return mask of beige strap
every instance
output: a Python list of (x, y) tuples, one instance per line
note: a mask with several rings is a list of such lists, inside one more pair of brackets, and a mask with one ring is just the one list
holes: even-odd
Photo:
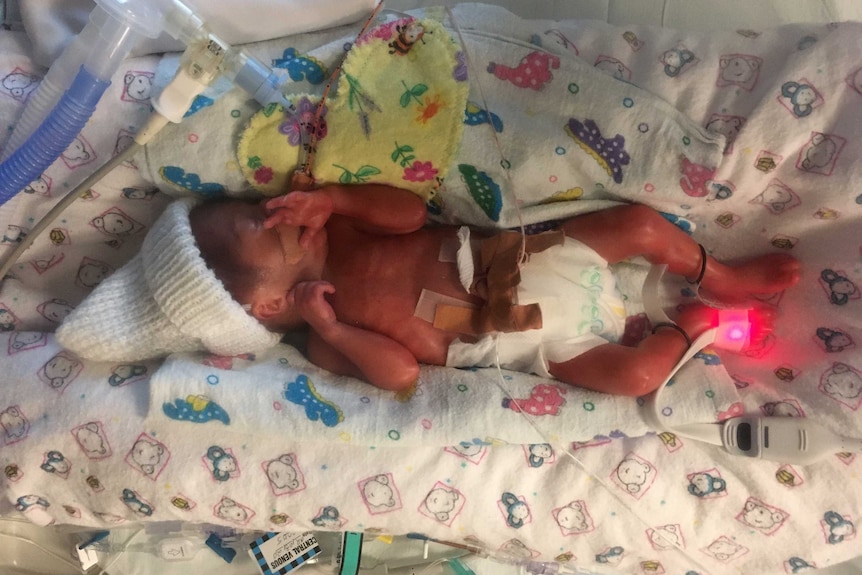
[(541, 252), (553, 246), (564, 244), (565, 236), (561, 230), (525, 237), (516, 232), (503, 232), (482, 241), (480, 245), (480, 261), (472, 291), (486, 299), (486, 304), (477, 310), (443, 304), (437, 306), (433, 326), (444, 330), (467, 335), (478, 335), (491, 332), (508, 333), (542, 328), (542, 315), (538, 304), (518, 305), (516, 301), (517, 287), (520, 283), (519, 267), (522, 263), (522, 246), (524, 255)]

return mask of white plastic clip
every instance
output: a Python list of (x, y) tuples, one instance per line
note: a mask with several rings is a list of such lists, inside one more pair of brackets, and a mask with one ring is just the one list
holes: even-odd
[(78, 558), (81, 564), (82, 571), (86, 572), (92, 567), (98, 564), (98, 557), (96, 551), (90, 548), (84, 548), (76, 547)]

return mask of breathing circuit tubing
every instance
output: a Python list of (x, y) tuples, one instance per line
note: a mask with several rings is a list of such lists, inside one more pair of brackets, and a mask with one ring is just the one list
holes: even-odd
[(202, 54), (208, 54), (218, 70), (207, 69), (206, 63), (193, 62), (177, 89), (160, 99), (161, 106), (155, 106), (158, 113), (175, 123), (180, 121), (188, 106), (183, 107), (184, 97), (198, 85), (212, 80), (215, 72), (224, 75), (249, 93), (262, 104), (277, 102), (289, 105), (281, 94), (279, 77), (261, 62), (232, 47), (209, 31), (204, 21), (180, 0), (97, 0), (98, 4), (91, 14), (87, 25), (52, 66), (31, 99), (8, 142), (0, 166), (0, 205), (4, 204), (44, 172), (76, 138), (91, 116), (120, 64), (141, 36), (155, 38), (162, 30)]
[[(52, 164), (72, 142), (89, 119), (118, 66), (141, 34), (153, 37), (162, 29), (187, 45), (175, 77), (152, 102), (155, 111), (135, 136), (132, 144), (92, 174), (59, 201), (34, 227), (0, 266), (0, 281), (33, 242), (68, 206), (115, 167), (130, 158), (151, 140), (168, 122), (179, 123), (193, 101), (217, 76), (222, 75), (243, 89), (262, 105), (278, 103), (291, 110), (292, 105), (281, 91), (282, 79), (260, 61), (231, 46), (209, 31), (204, 21), (179, 0), (98, 0), (99, 4), (94, 10), (87, 25), (53, 65), (30, 100), (6, 147), (4, 160), (0, 166), (0, 206), (8, 201)], [(70, 68), (81, 65), (77, 76), (71, 77)], [(60, 93), (65, 83), (71, 83), (67, 91)], [(153, 5), (160, 5), (160, 13)]]
[(42, 173), (72, 142), (90, 118), (107, 87), (113, 74), (141, 36), (154, 37), (158, 35), (157, 21), (151, 7), (143, 3), (126, 3), (101, 0), (92, 12), (87, 24), (52, 66), (31, 99), (8, 142), (0, 169), (0, 204), (5, 203)]

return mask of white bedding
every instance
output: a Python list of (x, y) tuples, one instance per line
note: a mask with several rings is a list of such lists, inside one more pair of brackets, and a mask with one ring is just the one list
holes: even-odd
[[(508, 374), (515, 398), (545, 392), (566, 400), (552, 426), (536, 417), (541, 434), (502, 404), (495, 371), (428, 370), (417, 394), (401, 410), (401, 399), (324, 379), (288, 348), (265, 358), (210, 358), (197, 362), (124, 366), (81, 362), (57, 349), (50, 335), (22, 331), (50, 332), (68, 305), (76, 305), (100, 275), (121, 265), (135, 250), (145, 230), (166, 201), (131, 165), (120, 168), (58, 222), (57, 242), (39, 241), (0, 291), (0, 304), (16, 331), (0, 336), (8, 382), (0, 391), (3, 432), (0, 460), (7, 469), (6, 496), (32, 519), (98, 525), (120, 521), (186, 519), (264, 530), (316, 527), (403, 532), (419, 530), (442, 539), (477, 538), (486, 545), (551, 561), (569, 554), (584, 566), (612, 563), (624, 573), (644, 573), (655, 560), (669, 573), (788, 572), (807, 563), (824, 566), (859, 554), (853, 541), (862, 511), (857, 457), (835, 457), (808, 469), (748, 462), (676, 437), (647, 435), (635, 401), (602, 401), (531, 377)], [(702, 126), (715, 119), (730, 127), (743, 117), (745, 125), (713, 178), (733, 193), (728, 199), (716, 199), (717, 188), (692, 180), (644, 199), (697, 223), (696, 237), (725, 259), (776, 250), (771, 241), (785, 237), (807, 268), (801, 287), (782, 296), (778, 341), (758, 358), (722, 358), (736, 385), (717, 389), (731, 411), (800, 412), (838, 430), (862, 436), (855, 382), (862, 368), (853, 342), (860, 338), (859, 287), (858, 190), (862, 98), (859, 25), (795, 26), (755, 34), (682, 32), (591, 23), (520, 22), (500, 13), (458, 11), (460, 27), (482, 26), (485, 32), (535, 43), (560, 57), (578, 57), (589, 65), (615, 58), (627, 80), (669, 100)], [(145, 118), (148, 102), (131, 97), (119, 80), (84, 133), (86, 155), (73, 153), (47, 171), (48, 191), (38, 187), (21, 201), (12, 225), (24, 228), (48, 208), (48, 198), (112, 154), (119, 138)], [(369, 406), (375, 426), (306, 417), (297, 406), (266, 394), (298, 379), (304, 373), (350, 416)], [(222, 414), (198, 395), (212, 396), (215, 380), (253, 387), (256, 373), (278, 363), (288, 363), (283, 380), (264, 382), (248, 415), (225, 427)], [(0, 72), (37, 76), (22, 35), (1, 33)], [(164, 420), (164, 404), (181, 397), (166, 391), (186, 376), (187, 409), (210, 420), (191, 434), (190, 423)], [(703, 382), (679, 377), (676, 386), (693, 395), (691, 419), (716, 418), (711, 397), (703, 409)], [(813, 84), (819, 96), (808, 115), (780, 91), (781, 86)], [(249, 434), (257, 408), (279, 413), (285, 431)], [(100, 227), (96, 218), (117, 209), (138, 225), (120, 236)], [(131, 60), (119, 76), (154, 74), (158, 60), (153, 57)], [(11, 122), (20, 112), (22, 96), (0, 94), (0, 117)], [(487, 404), (461, 406), (451, 398), (463, 387), (486, 394)], [(816, 133), (829, 135), (835, 153), (817, 153)], [(721, 74), (733, 62), (750, 66), (737, 80)], [(694, 55), (675, 70), (667, 51)], [(591, 423), (596, 404), (607, 407), (598, 425)], [(573, 461), (560, 448), (578, 438), (586, 441), (572, 445)], [(522, 528), (513, 520), (524, 508), (530, 511)], [(511, 417), (504, 428), (492, 426), (501, 413)], [(529, 444), (554, 442), (552, 454)], [(717, 357), (707, 354), (695, 361), (714, 363)]]

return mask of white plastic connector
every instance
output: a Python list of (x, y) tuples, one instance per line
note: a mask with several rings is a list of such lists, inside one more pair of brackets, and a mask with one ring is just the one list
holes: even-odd
[(200, 44), (214, 43), (225, 51), (220, 71), (222, 76), (252, 95), (258, 103), (264, 106), (274, 102), (290, 108), (291, 103), (280, 90), (284, 80), (263, 63), (240, 49), (231, 47), (228, 43), (210, 31), (204, 20), (181, 0), (154, 0), (161, 8), (164, 15), (164, 29), (167, 34), (189, 46)]
[(84, 548), (76, 547), (77, 556), (81, 564), (82, 571), (86, 572), (92, 567), (98, 564), (99, 559), (95, 550), (90, 548)]
[(183, 56), (176, 74), (164, 89), (152, 102), (154, 109), (162, 116), (174, 123), (180, 123), (194, 100), (219, 75), (226, 53), (225, 48), (212, 39), (204, 39), (189, 46)]
[(188, 6), (180, 0), (157, 0), (157, 4), (161, 4), (164, 15), (164, 32), (187, 45), (207, 36), (208, 31), (204, 21)]
[[(660, 398), (667, 385), (676, 373), (680, 369), (700, 351), (714, 342), (717, 329), (713, 328), (705, 332), (695, 339), (692, 344), (680, 360), (672, 369), (668, 376), (656, 390), (645, 398), (645, 410), (644, 414), (654, 428), (675, 433), (681, 436), (703, 441), (703, 436), (718, 437), (717, 433), (713, 433), (709, 430), (693, 429), (691, 436), (681, 428), (673, 428), (660, 413), (662, 406)], [(710, 442), (719, 445), (721, 444), (719, 440)], [(712, 426), (716, 424), (706, 424)]]
[(161, 541), (157, 544), (157, 554), (163, 560), (172, 562), (192, 560), (200, 548), (190, 540), (185, 538), (169, 538)]
[(158, 133), (161, 129), (165, 127), (169, 121), (166, 117), (157, 112), (150, 115), (145, 124), (139, 129), (134, 138), (135, 143), (145, 147)]

